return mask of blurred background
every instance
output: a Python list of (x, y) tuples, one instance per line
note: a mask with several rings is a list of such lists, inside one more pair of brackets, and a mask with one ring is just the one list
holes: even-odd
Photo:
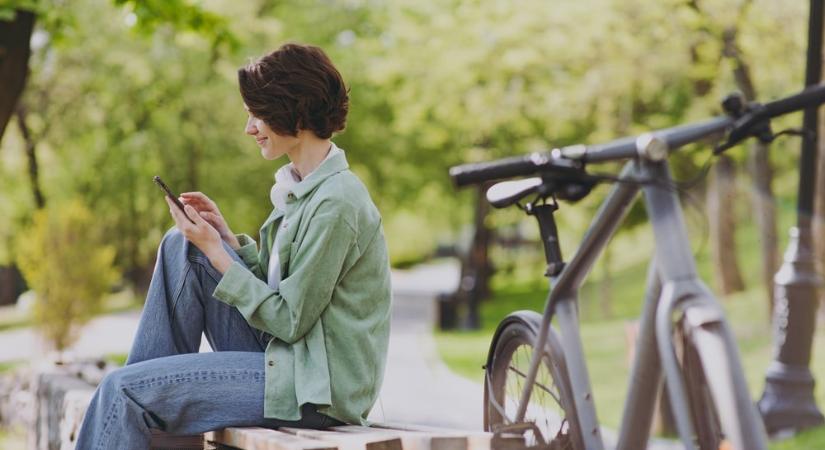
[[(542, 309), (546, 290), (536, 224), (517, 210), (490, 211), (474, 189), (455, 191), (446, 175), (449, 166), (578, 143), (594, 143), (721, 114), (720, 99), (732, 90), (764, 102), (803, 88), (808, 2), (767, 0), (578, 0), (574, 1), (386, 0), (0, 0), (0, 69), (5, 74), (0, 85), (0, 305), (0, 334), (33, 326), (53, 350), (69, 350), (83, 332), (82, 326), (97, 315), (140, 310), (150, 278), (158, 242), (173, 223), (151, 176), (160, 174), (175, 191), (201, 191), (215, 199), (234, 232), (255, 235), (271, 209), (269, 191), (276, 169), (287, 160), (263, 161), (253, 140), (243, 133), (246, 115), (237, 89), (236, 69), (288, 41), (318, 44), (332, 57), (350, 87), (351, 103), (347, 129), (334, 138), (370, 191), (383, 216), (392, 264), (397, 269), (452, 263), (461, 282), (457, 291), (441, 292), (433, 327), (438, 353), (453, 371), (480, 383), (489, 337), (502, 316), (515, 309)], [(758, 395), (771, 357), (770, 326), (773, 280), (795, 216), (799, 139), (782, 137), (769, 146), (749, 142), (715, 158), (707, 145), (688, 148), (672, 158), (701, 275), (721, 297), (737, 329), (751, 389)], [(583, 288), (581, 303), (584, 338), (602, 420), (610, 427), (618, 424), (628, 368), (626, 339), (641, 308), (645, 271), (654, 245), (643, 207), (638, 203)], [(576, 205), (563, 204), (557, 215), (564, 255), (570, 255), (608, 189), (605, 185)], [(817, 333), (812, 369), (818, 380), (825, 375), (822, 335)], [(29, 357), (0, 361), (0, 371), (11, 372), (28, 363)], [(818, 260), (825, 263), (825, 229), (817, 219)], [(800, 126), (801, 113), (776, 121), (775, 129)], [(821, 218), (825, 188), (820, 176), (817, 203)], [(121, 364), (125, 354), (103, 355)], [(619, 166), (599, 167), (615, 173)]]

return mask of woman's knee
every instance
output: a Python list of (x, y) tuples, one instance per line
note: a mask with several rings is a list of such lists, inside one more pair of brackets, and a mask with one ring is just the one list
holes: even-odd
[(172, 245), (176, 245), (182, 243), (185, 239), (184, 235), (181, 232), (177, 227), (173, 226), (165, 233), (161, 241), (161, 247)]
[(125, 367), (121, 367), (109, 373), (103, 378), (98, 386), (99, 395), (101, 396), (103, 400), (111, 400), (122, 392), (124, 385)]
[(163, 256), (178, 255), (186, 255), (188, 251), (189, 246), (185, 237), (176, 227), (173, 227), (167, 231), (161, 241), (159, 248), (159, 257)]

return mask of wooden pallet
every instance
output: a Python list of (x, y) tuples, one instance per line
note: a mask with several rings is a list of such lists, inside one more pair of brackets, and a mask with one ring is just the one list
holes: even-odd
[(455, 430), (406, 425), (380, 424), (372, 427), (350, 426), (333, 427), (327, 430), (318, 430), (291, 428), (282, 428), (276, 431), (262, 428), (228, 428), (206, 434), (206, 441), (220, 449), (265, 450), (446, 450), (491, 450), (491, 433)]
[(205, 448), (205, 441), (203, 435), (193, 435), (181, 436), (171, 435), (151, 428), (151, 437), (150, 450), (192, 450)]

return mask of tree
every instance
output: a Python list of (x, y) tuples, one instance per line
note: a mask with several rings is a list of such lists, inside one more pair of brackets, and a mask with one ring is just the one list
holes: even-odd
[[(57, 11), (64, 10), (51, 0), (9, 0), (0, 5), (0, 84), (6, 87), (0, 94), (0, 140), (22, 94), (29, 70), (30, 44), (37, 15), (45, 15), (45, 28), (51, 33), (58, 34), (64, 32), (60, 28), (71, 22), (71, 19), (62, 18)], [(212, 37), (215, 48), (223, 44), (236, 45), (235, 38), (228, 30), (223, 19), (183, 0), (114, 0), (115, 4), (126, 7), (133, 11), (137, 22), (143, 30), (151, 31), (163, 24), (171, 24), (180, 29), (188, 29), (206, 33)]]
[(31, 52), (30, 45), (30, 39), (34, 27), (35, 17), (34, 13), (30, 11), (8, 9), (8, 8), (0, 5), (0, 85), (5, 86), (0, 92), (0, 140), (2, 139), (6, 126), (13, 114), (18, 100), (22, 93), (28, 73), (28, 63)]
[(34, 318), (37, 326), (58, 351), (64, 350), (74, 342), (81, 327), (100, 310), (103, 296), (117, 278), (117, 273), (113, 266), (114, 248), (101, 243), (101, 237), (93, 213), (79, 201), (75, 200), (36, 212), (31, 227), (26, 230), (27, 239), (19, 241), (18, 263), (28, 283), (37, 292), (37, 301), (34, 307)]

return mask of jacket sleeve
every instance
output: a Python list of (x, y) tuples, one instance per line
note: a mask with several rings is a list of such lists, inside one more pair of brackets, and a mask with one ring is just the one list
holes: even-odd
[(262, 271), (259, 262), (259, 255), (256, 241), (251, 237), (245, 234), (235, 234), (240, 246), (235, 252), (240, 256), (247, 268), (254, 273), (256, 277), (263, 279)]
[(303, 337), (313, 326), (329, 303), (334, 289), (341, 276), (348, 253), (356, 246), (356, 234), (354, 229), (344, 217), (332, 210), (318, 213), (311, 218), (305, 237), (289, 262), (288, 275), (280, 281), (279, 291), (275, 291), (240, 263), (234, 262), (216, 287), (213, 295), (218, 299), (237, 308), (252, 326), (265, 331), (287, 343), (293, 343)]

